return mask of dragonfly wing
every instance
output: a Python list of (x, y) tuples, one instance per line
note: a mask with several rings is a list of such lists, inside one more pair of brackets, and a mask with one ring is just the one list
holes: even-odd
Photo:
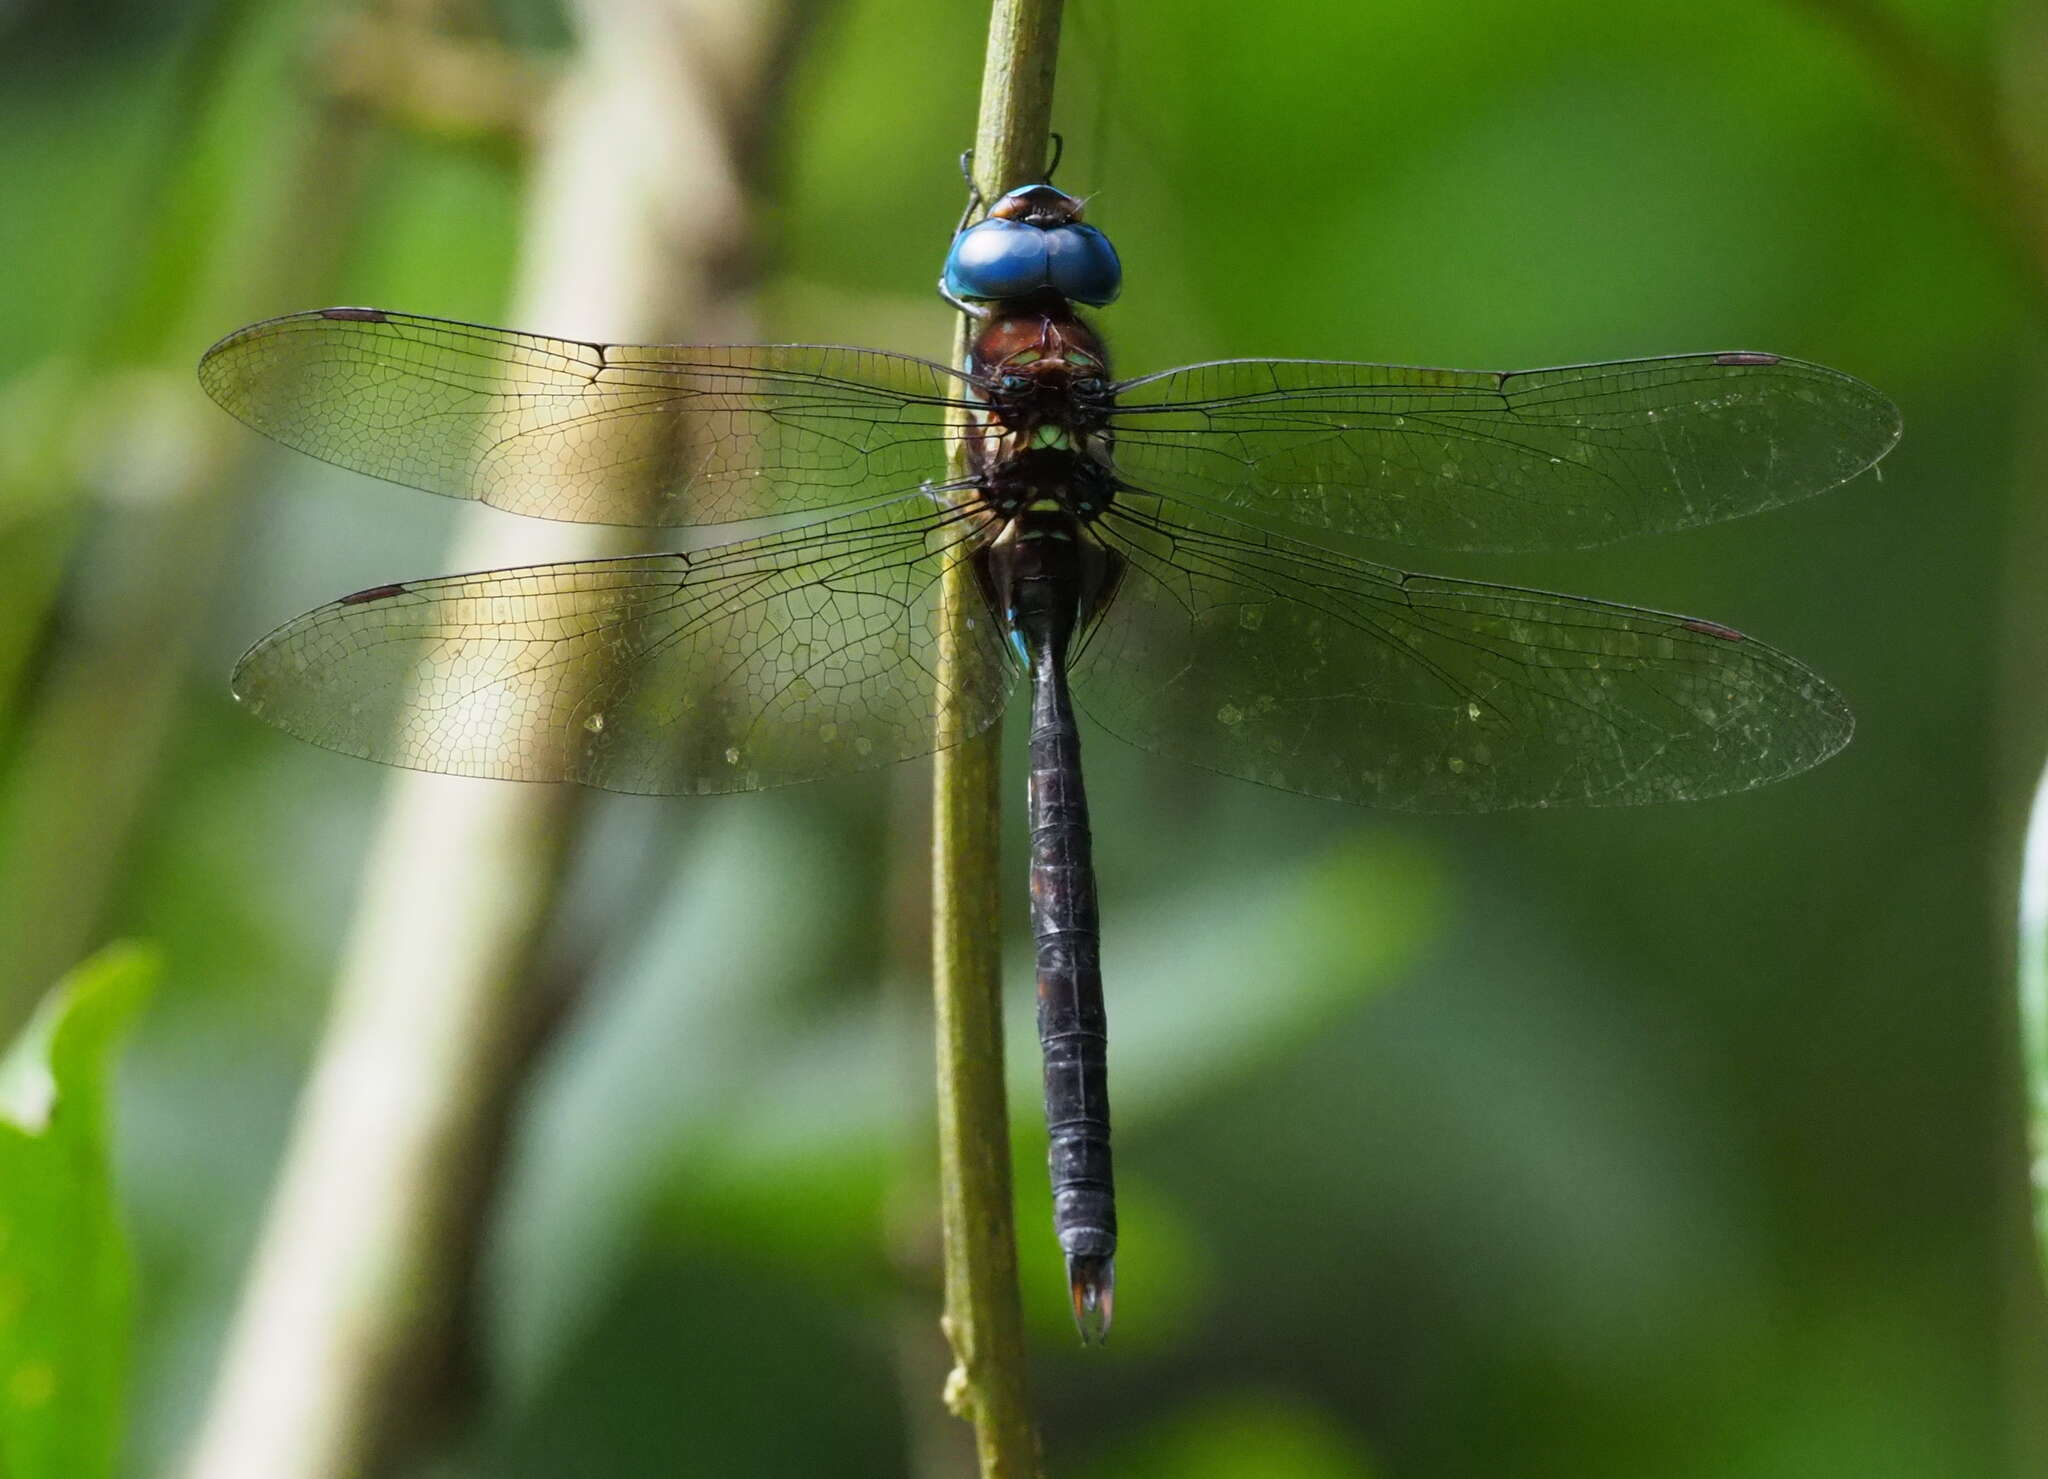
[(1014, 673), (995, 623), (978, 620), (949, 705), (938, 704), (938, 574), (964, 551), (970, 533), (960, 516), (908, 499), (903, 505), (702, 551), (534, 566), (372, 588), (303, 614), (260, 641), (237, 665), (233, 690), (256, 714), (290, 733), (328, 748), (398, 766), (468, 776), (583, 783), (606, 790), (664, 794), (750, 790), (884, 766), (981, 731), (1001, 713)]
[(823, 346), (607, 346), (369, 309), (327, 309), (265, 321), (237, 331), (208, 350), (198, 369), (206, 392), (245, 423), (288, 446), (350, 469), (451, 497), (478, 500), (515, 513), (573, 522), (657, 526), (716, 524), (850, 506), (944, 477), (948, 411), (966, 396), (965, 381), (936, 363), (877, 351)]
[(1115, 461), (1132, 482), (1147, 490), (1408, 545), (1472, 551), (1581, 548), (1639, 534), (1682, 529), (1758, 512), (1835, 486), (1875, 463), (1900, 436), (1897, 408), (1863, 382), (1823, 367), (1765, 354), (1728, 352), (1510, 373), (1451, 371), (1325, 361), (1228, 361), (1190, 366), (1119, 386), (1114, 416)]
[(1711, 796), (1755, 787), (1812, 767), (1847, 743), (1853, 720), (1839, 695), (1798, 661), (1715, 623), (1582, 598), (1402, 572), (1258, 531), (1189, 506), (1123, 495), (1094, 528), (1127, 564), (1120, 588), (1073, 661), (1077, 701), (1108, 730), (1142, 747), (1220, 772), (1310, 795), (1406, 810), (1452, 812), (1573, 804), (1615, 805)]

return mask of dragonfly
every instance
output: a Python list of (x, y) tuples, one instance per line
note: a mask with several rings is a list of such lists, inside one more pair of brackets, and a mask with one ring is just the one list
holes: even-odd
[[(863, 772), (930, 753), (994, 726), (1016, 688), (1029, 687), (1029, 881), (1055, 1230), (1083, 1343), (1105, 1339), (1112, 1319), (1117, 1245), (1099, 920), (1076, 712), (1140, 748), (1208, 770), (1315, 797), (1422, 813), (1639, 804), (1737, 793), (1808, 770), (1849, 741), (1853, 717), (1839, 693), (1801, 662), (1716, 620), (1391, 567), (1342, 547), (1351, 538), (1452, 551), (1577, 549), (1749, 515), (1840, 485), (1874, 464), (1901, 434), (1894, 405), (1846, 373), (1747, 349), (1514, 372), (1474, 372), (1328, 360), (1230, 358), (1119, 380), (1088, 314), (1119, 297), (1122, 262), (1077, 198), (1040, 182), (970, 206), (945, 258), (940, 293), (972, 319), (972, 348), (960, 367), (883, 350), (821, 345), (619, 346), (350, 306), (300, 313), (243, 327), (206, 351), (200, 381), (219, 405), (278, 442), (360, 473), (537, 518), (670, 529), (736, 525), (723, 544), (381, 584), (308, 611), (257, 641), (234, 669), (233, 693), (257, 717), (330, 750), (424, 771), (662, 794), (731, 793)], [(973, 578), (967, 611), (939, 599), (948, 571)]]

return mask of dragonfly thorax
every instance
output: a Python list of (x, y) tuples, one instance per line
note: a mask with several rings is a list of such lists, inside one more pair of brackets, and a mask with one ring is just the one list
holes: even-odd
[(970, 353), (970, 369), (987, 410), (985, 426), (995, 435), (984, 439), (983, 464), (1007, 453), (1051, 445), (1086, 446), (1103, 431), (1114, 405), (1106, 353), (1099, 338), (1062, 299), (1050, 298), (1019, 310), (992, 317), (975, 340)]
[(1005, 451), (982, 468), (980, 497), (987, 510), (1003, 520), (1014, 519), (1028, 512), (1058, 513), (1085, 524), (1098, 518), (1109, 507), (1115, 492), (1114, 477), (1107, 465), (1091, 454), (1043, 433), (1044, 443)]
[(1028, 430), (1047, 423), (1064, 425), (1083, 435), (1101, 427), (1112, 405), (1109, 384), (1099, 363), (1086, 360), (1038, 359), (1026, 363), (1001, 367), (987, 380), (987, 403), (994, 418), (1011, 429)]
[(1063, 665), (1073, 635), (1087, 626), (1115, 587), (1119, 563), (1114, 555), (1087, 532), (1084, 521), (1060, 506), (1027, 506), (1006, 519), (1000, 531), (975, 555), (977, 578), (993, 612), (1002, 620), (1021, 656), (1033, 669), (1043, 657)]

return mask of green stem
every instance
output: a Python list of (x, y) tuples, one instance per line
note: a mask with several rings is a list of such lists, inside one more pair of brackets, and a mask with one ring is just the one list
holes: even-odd
[[(974, 1425), (983, 1479), (1020, 1479), (1037, 1473), (1037, 1446), (1030, 1420), (1017, 1270), (1003, 1057), (998, 880), (1000, 728), (940, 748), (934, 772), (934, 984), (946, 1309), (944, 1324), (956, 1361), (945, 1390), (949, 1408)], [(974, 158), (974, 177), (985, 199), (1036, 177), (1046, 159), (1062, 0), (996, 0), (992, 16)], [(969, 569), (956, 564), (945, 579), (939, 732), (942, 743), (958, 732), (955, 718), (943, 708), (956, 664), (967, 658), (952, 640), (982, 603)], [(964, 364), (972, 328), (964, 318), (956, 338), (955, 362)], [(965, 475), (963, 447), (955, 452), (954, 476)]]

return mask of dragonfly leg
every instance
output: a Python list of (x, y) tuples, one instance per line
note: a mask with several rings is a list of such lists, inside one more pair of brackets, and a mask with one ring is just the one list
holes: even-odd
[(985, 206), (985, 198), (982, 194), (972, 172), (973, 149), (969, 148), (961, 154), (959, 163), (961, 172), (968, 188), (969, 197), (961, 218), (954, 233), (956, 237), (970, 225)]
[(985, 305), (972, 303), (955, 296), (947, 287), (943, 275), (936, 286), (939, 296), (964, 314), (978, 320), (987, 320), (991, 314), (990, 308)]

